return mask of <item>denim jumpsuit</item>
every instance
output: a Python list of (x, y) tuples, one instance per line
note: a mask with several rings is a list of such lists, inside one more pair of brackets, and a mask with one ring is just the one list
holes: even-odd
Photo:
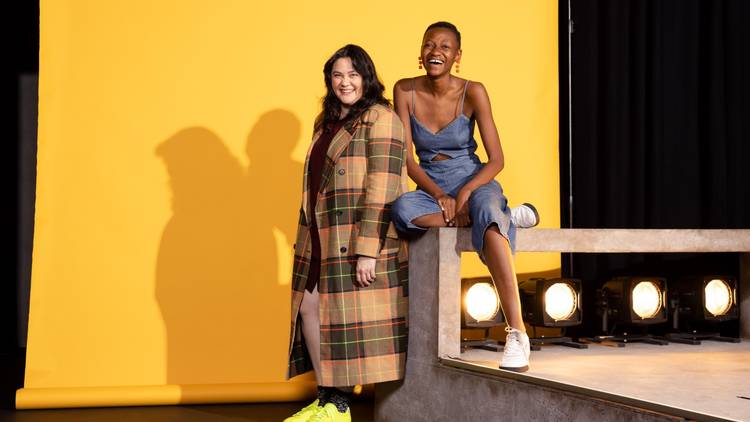
[[(412, 92), (412, 108), (410, 115), (412, 138), (419, 160), (419, 165), (434, 182), (448, 195), (455, 198), (462, 187), (470, 181), (484, 166), (475, 154), (477, 144), (473, 136), (475, 123), (474, 118), (466, 117), (463, 112), (465, 97), (469, 81), (466, 82), (461, 100), (460, 112), (452, 122), (436, 133), (430, 132), (415, 116), (414, 88)], [(492, 180), (473, 191), (469, 199), (469, 207), (472, 235), (472, 244), (484, 262), (483, 250), (484, 234), (491, 225), (496, 225), (503, 236), (509, 241), (511, 249), (515, 253), (515, 240), (516, 228), (511, 221), (511, 214), (501, 186), (496, 180)], [(425, 215), (442, 212), (435, 198), (421, 189), (401, 195), (392, 205), (392, 218), (397, 229), (405, 233), (421, 233), (428, 230), (413, 224), (412, 220)], [(432, 161), (439, 153), (451, 158), (437, 161)]]

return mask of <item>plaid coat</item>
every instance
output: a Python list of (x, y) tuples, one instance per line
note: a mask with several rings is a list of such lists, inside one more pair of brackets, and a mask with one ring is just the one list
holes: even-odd
[[(291, 321), (288, 378), (313, 369), (303, 338), (299, 310), (306, 284), (311, 253), (310, 218), (316, 218), (321, 242), (321, 268), (318, 286), (319, 298), (321, 374), (321, 386), (348, 386), (396, 380), (403, 377), (407, 346), (408, 276), (406, 242), (399, 240), (390, 216), (391, 203), (401, 194), (408, 190), (403, 139), (403, 127), (398, 117), (387, 107), (376, 105), (368, 110), (361, 119), (347, 123), (332, 139), (323, 169), (320, 192), (307, 192), (310, 151), (321, 134), (315, 134), (307, 156), (303, 181), (303, 196), (296, 239), (292, 280)], [(355, 284), (357, 255), (376, 257), (376, 279), (369, 287), (361, 288)], [(310, 215), (309, 194), (318, 194), (315, 215)]]

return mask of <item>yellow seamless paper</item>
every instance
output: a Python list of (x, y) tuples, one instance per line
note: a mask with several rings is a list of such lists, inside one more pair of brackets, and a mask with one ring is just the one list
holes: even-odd
[[(544, 227), (559, 226), (558, 156), (557, 3), (548, 1), (448, 2), (380, 2), (364, 10), (340, 4), (282, 0), (264, 3), (240, 1), (168, 1), (94, 2), (42, 0), (41, 5), (40, 98), (36, 225), (25, 389), (54, 389), (264, 383), (284, 382), (289, 324), (289, 286), (293, 237), (300, 200), (302, 165), (323, 91), (322, 64), (335, 50), (346, 43), (358, 43), (370, 53), (389, 92), (395, 80), (420, 74), (416, 61), (424, 28), (437, 19), (456, 23), (463, 35), (463, 57), (460, 76), (483, 82), (489, 91), (507, 162), (499, 178), (512, 205), (532, 201), (540, 210)], [(518, 254), (516, 263), (519, 273), (559, 268), (559, 254)], [(462, 275), (474, 276), (488, 273), (475, 256), (465, 256)]]

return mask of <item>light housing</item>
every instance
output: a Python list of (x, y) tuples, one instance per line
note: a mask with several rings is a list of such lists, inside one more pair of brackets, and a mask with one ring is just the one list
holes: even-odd
[(521, 297), (523, 319), (533, 325), (551, 327), (562, 327), (579, 325), (582, 321), (581, 294), (581, 280), (569, 278), (557, 278), (551, 279), (533, 278), (519, 283), (519, 289)]
[(600, 312), (606, 311), (608, 317), (617, 322), (629, 324), (645, 325), (666, 322), (668, 317), (667, 299), (667, 279), (656, 277), (619, 277), (607, 281), (600, 290), (599, 304)]
[(477, 277), (473, 278), (465, 278), (461, 280), (461, 328), (487, 328), (503, 324), (504, 318), (501, 308), (499, 297), (491, 277)]
[(684, 278), (675, 283), (670, 294), (671, 302), (676, 306), (681, 317), (701, 321), (717, 322), (736, 319), (740, 316), (737, 298), (737, 279), (731, 276), (710, 275)]

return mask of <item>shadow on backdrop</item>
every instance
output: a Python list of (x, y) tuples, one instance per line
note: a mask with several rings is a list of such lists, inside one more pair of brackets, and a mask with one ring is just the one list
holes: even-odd
[[(159, 145), (155, 152), (165, 162), (172, 194), (172, 215), (164, 228), (157, 257), (155, 294), (165, 325), (167, 343), (166, 384), (240, 383), (280, 381), (284, 379), (288, 338), (289, 288), (287, 283), (292, 274), (277, 274), (280, 260), (291, 260), (291, 248), (299, 205), (302, 164), (293, 161), (290, 156), (300, 136), (300, 121), (289, 111), (274, 110), (261, 115), (248, 136), (246, 149), (250, 164), (246, 169), (216, 134), (205, 128), (193, 127), (181, 130)], [(281, 250), (290, 251), (278, 257), (275, 233), (283, 234), (289, 247)]]

